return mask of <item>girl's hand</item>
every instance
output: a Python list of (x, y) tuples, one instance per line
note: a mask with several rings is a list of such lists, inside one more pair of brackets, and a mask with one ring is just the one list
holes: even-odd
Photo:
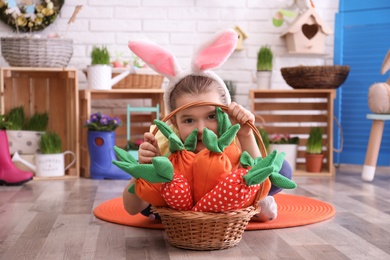
[(239, 123), (241, 127), (237, 135), (239, 139), (242, 137), (244, 138), (249, 136), (252, 135), (252, 129), (246, 124), (244, 124), (248, 121), (249, 121), (254, 124), (255, 120), (255, 118), (251, 111), (248, 110), (243, 107), (235, 102), (231, 102), (228, 109), (228, 114), (233, 125), (237, 123)]
[(157, 141), (155, 137), (152, 133), (148, 132), (144, 134), (144, 142), (140, 145), (138, 153), (138, 159), (140, 164), (142, 164), (151, 163), (153, 158), (156, 156), (160, 156), (160, 152)]

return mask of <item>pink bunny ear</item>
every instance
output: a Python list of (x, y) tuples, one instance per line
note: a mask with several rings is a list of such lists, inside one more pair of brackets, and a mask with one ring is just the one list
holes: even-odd
[(132, 52), (133, 52), (152, 68), (155, 71), (168, 77), (175, 77), (177, 73), (176, 62), (175, 58), (173, 54), (167, 50), (151, 42), (145, 41), (130, 41), (128, 45)]
[(227, 59), (231, 55), (235, 48), (238, 40), (238, 34), (232, 29), (227, 29), (217, 34), (200, 48), (197, 54), (194, 55), (193, 65), (194, 69), (202, 71), (204, 70), (217, 68), (223, 64)]

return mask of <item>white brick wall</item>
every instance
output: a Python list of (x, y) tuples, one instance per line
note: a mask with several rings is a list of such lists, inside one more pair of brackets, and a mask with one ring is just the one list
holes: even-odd
[[(326, 56), (286, 56), (286, 44), (280, 37), (280, 33), (287, 27), (275, 28), (270, 21), (278, 8), (286, 7), (292, 1), (284, 0), (109, 0), (66, 0), (60, 15), (52, 25), (41, 33), (45, 35), (52, 33), (65, 33), (67, 26), (67, 22), (73, 12), (75, 6), (81, 4), (83, 8), (78, 15), (76, 22), (71, 25), (66, 36), (74, 40), (74, 53), (69, 66), (79, 68), (80, 89), (86, 87), (86, 79), (81, 70), (87, 66), (90, 62), (89, 54), (93, 45), (106, 45), (114, 56), (115, 51), (125, 53), (125, 58), (130, 60), (131, 54), (127, 46), (129, 40), (139, 38), (147, 38), (169, 48), (175, 54), (183, 67), (188, 66), (191, 54), (198, 42), (205, 39), (218, 30), (228, 27), (240, 26), (248, 36), (244, 43), (244, 50), (235, 52), (222, 68), (217, 71), (223, 79), (237, 81), (237, 101), (245, 106), (249, 106), (248, 95), (248, 90), (257, 86), (253, 80), (256, 67), (256, 55), (260, 46), (266, 44), (271, 45), (275, 56), (272, 78), (272, 88), (289, 88), (281, 77), (280, 68), (285, 66), (333, 64), (333, 36), (328, 37), (326, 43)], [(338, 9), (338, 0), (315, 1), (316, 7), (322, 18), (330, 27), (334, 28), (335, 13)], [(6, 24), (0, 23), (0, 36), (12, 35), (12, 30)], [(0, 66), (8, 66), (1, 57)]]

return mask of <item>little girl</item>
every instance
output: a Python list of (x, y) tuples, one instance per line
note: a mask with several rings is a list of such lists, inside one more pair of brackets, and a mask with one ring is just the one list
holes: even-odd
[[(236, 46), (237, 36), (235, 31), (229, 29), (218, 34), (209, 42), (204, 45), (194, 57), (192, 68), (189, 72), (181, 72), (173, 55), (166, 50), (149, 42), (132, 42), (128, 45), (132, 51), (158, 72), (164, 74), (170, 81), (164, 95), (165, 106), (168, 112), (187, 104), (197, 101), (203, 101), (217, 103), (228, 106), (228, 114), (233, 124), (239, 123), (241, 127), (237, 135), (238, 142), (242, 151), (246, 151), (254, 158), (261, 156), (255, 137), (250, 127), (245, 123), (248, 121), (254, 124), (255, 119), (252, 113), (240, 105), (231, 101), (230, 93), (220, 76), (207, 69), (219, 67), (230, 55)], [(195, 154), (205, 148), (202, 142), (202, 129), (207, 128), (217, 134), (217, 120), (214, 106), (201, 106), (186, 109), (177, 113), (171, 120), (174, 129), (183, 141), (196, 127), (198, 131), (198, 139)], [(151, 133), (144, 133), (144, 141), (140, 146), (138, 154), (139, 163), (151, 163), (153, 157), (166, 154), (167, 148), (165, 137), (155, 136)], [(128, 188), (136, 181), (132, 179), (123, 192), (123, 199), (125, 208), (128, 213), (133, 215), (143, 211), (143, 214), (148, 215), (148, 203), (142, 200), (136, 195), (128, 192)], [(259, 203), (262, 210), (254, 219), (260, 221), (266, 221), (274, 219), (277, 214), (277, 206), (272, 196), (268, 196)], [(284, 175), (291, 179), (291, 168), (284, 162)], [(281, 190), (273, 187), (273, 194)]]

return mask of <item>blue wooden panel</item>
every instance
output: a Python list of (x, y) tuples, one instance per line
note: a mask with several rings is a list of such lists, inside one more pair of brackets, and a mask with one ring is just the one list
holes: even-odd
[[(340, 2), (340, 11), (336, 16), (335, 41), (334, 63), (349, 65), (351, 69), (348, 78), (341, 88), (337, 92), (337, 97), (335, 101), (335, 115), (339, 120), (343, 129), (344, 145), (343, 150), (340, 154), (336, 153), (334, 155), (335, 163), (341, 163), (364, 164), (365, 155), (367, 147), (372, 121), (367, 119), (366, 116), (370, 112), (367, 97), (369, 87), (376, 82), (385, 82), (390, 77), (389, 73), (381, 76), (380, 71), (383, 60), (387, 52), (390, 48), (390, 1), (364, 1), (346, 0)], [(390, 166), (390, 124), (386, 124), (377, 165), (384, 166)], [(337, 125), (334, 129), (335, 135), (334, 145), (337, 149), (341, 137), (338, 133)]]
[(379, 9), (388, 8), (389, 4), (389, 0), (377, 0), (371, 1), (368, 3), (370, 1), (365, 0), (340, 0), (339, 4), (339, 8), (340, 12), (347, 12), (364, 10), (364, 11), (368, 10)]

